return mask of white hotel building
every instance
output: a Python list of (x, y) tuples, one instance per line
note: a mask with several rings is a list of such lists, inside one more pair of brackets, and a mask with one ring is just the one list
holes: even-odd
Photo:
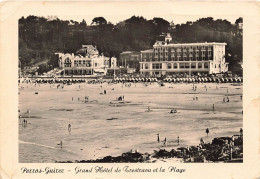
[(82, 45), (82, 48), (75, 53), (70, 54), (66, 53), (67, 54), (59, 53), (55, 53), (58, 55), (59, 61), (58, 59), (59, 67), (63, 69), (64, 73), (62, 74), (67, 75), (94, 75), (98, 74), (102, 75), (106, 75), (108, 69), (110, 68), (114, 68), (116, 67), (117, 59), (113, 57), (111, 58), (101, 55), (100, 56), (98, 51), (95, 46), (89, 45)]
[(225, 62), (225, 49), (226, 43), (214, 43), (216, 42), (208, 43), (192, 43), (176, 44), (168, 43), (164, 41), (158, 41), (153, 45), (153, 49), (141, 51), (140, 70), (141, 75), (154, 76), (171, 75), (178, 73), (187, 74), (214, 74), (226, 72), (228, 71), (228, 63)]

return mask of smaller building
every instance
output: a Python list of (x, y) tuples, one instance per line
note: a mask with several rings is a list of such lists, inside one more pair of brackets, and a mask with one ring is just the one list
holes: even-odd
[(132, 73), (139, 72), (140, 68), (140, 62), (139, 64), (140, 60), (141, 56), (140, 57), (140, 52), (130, 51), (126, 51), (121, 53), (120, 54), (120, 58), (119, 63), (120, 61), (119, 65), (122, 67), (127, 69), (127, 73)]

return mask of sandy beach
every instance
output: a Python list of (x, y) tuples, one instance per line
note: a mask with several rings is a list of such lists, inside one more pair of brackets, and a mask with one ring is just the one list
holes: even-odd
[[(126, 87), (122, 83), (114, 84), (92, 84), (83, 83), (79, 84), (65, 85), (64, 88), (57, 88), (57, 84), (20, 84), (19, 89), (19, 106), (21, 119), (27, 119), (28, 123), (26, 127), (19, 125), (19, 162), (23, 163), (42, 162), (50, 162), (72, 160), (89, 160), (101, 158), (108, 155), (115, 156), (119, 155), (130, 150), (150, 153), (155, 150), (164, 149), (169, 150), (198, 144), (201, 137), (206, 143), (216, 137), (231, 136), (238, 133), (243, 126), (242, 101), (241, 96), (243, 92), (243, 86), (235, 86), (230, 83), (204, 83), (194, 84), (198, 87), (196, 91), (192, 90), (192, 84), (179, 84), (165, 83), (165, 86), (161, 86), (157, 83), (149, 84), (147, 86), (142, 83), (132, 84), (131, 87)], [(114, 101), (120, 96), (124, 96), (124, 101), (121, 103)], [(178, 112), (173, 114), (169, 113), (172, 108), (176, 108)], [(163, 140), (167, 137), (167, 146), (163, 145)], [(230, 102), (222, 102), (227, 96)], [(209, 137), (205, 132), (206, 128), (209, 128)], [(63, 144), (63, 149), (58, 145), (61, 140)], [(68, 124), (71, 124), (71, 132), (68, 131)], [(89, 101), (85, 102), (85, 96), (89, 96)], [(160, 142), (157, 141), (157, 133), (160, 137)], [(179, 146), (177, 140), (178, 135), (180, 139)], [(30, 115), (25, 113), (30, 109)], [(102, 94), (105, 89), (107, 94)], [(198, 96), (198, 100), (192, 99)], [(147, 110), (149, 105), (150, 111)]]

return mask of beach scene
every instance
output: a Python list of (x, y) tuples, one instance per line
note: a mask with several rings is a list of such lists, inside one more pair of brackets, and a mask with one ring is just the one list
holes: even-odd
[(85, 16), (68, 16), (63, 18), (57, 15), (42, 16), (34, 15), (22, 16), (19, 20), (19, 35), (18, 84), (19, 102), (18, 116), (19, 132), (19, 163), (130, 163), (183, 162), (243, 162), (243, 17), (196, 17), (185, 16), (181, 18), (163, 14), (159, 17), (152, 17), (142, 12), (140, 15), (132, 14), (125, 18), (120, 15), (106, 16), (98, 15), (94, 12), (93, 17)]
[[(20, 83), (19, 88), (19, 163), (29, 163), (86, 160), (93, 160), (102, 158), (106, 156), (116, 156), (129, 151), (147, 153), (163, 149), (170, 150), (199, 144), (201, 137), (205, 142), (209, 142), (214, 138), (238, 134), (243, 125), (243, 115), (242, 100), (243, 88), (242, 84), (232, 83), (166, 83), (162, 87), (159, 82), (145, 83), (109, 83), (105, 81), (95, 84), (87, 82), (61, 86), (54, 84)], [(205, 129), (209, 130), (208, 136)], [(120, 96), (123, 100), (117, 100)], [(22, 121), (26, 119), (26, 124)]]

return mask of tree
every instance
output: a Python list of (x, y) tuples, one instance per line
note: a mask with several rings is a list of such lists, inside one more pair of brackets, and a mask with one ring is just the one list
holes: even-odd
[(105, 18), (103, 17), (95, 17), (92, 21), (91, 25), (103, 25), (107, 24), (107, 22)]

